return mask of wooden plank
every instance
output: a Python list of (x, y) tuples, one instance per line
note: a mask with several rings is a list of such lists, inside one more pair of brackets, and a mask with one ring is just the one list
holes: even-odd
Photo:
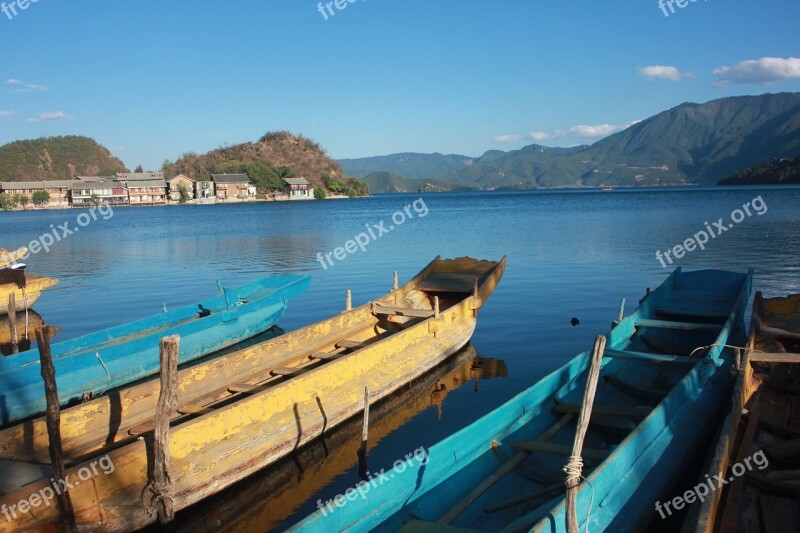
[(428, 318), (434, 316), (434, 310), (408, 308), (390, 307), (375, 305), (372, 310), (373, 314), (380, 315), (384, 315), (401, 316), (423, 318)]
[(765, 531), (772, 533), (789, 532), (793, 532), (800, 531), (800, 524), (795, 509), (797, 502), (791, 499), (772, 496), (761, 494), (759, 497), (759, 506), (761, 510), (761, 516)]
[(638, 319), (634, 323), (634, 327), (649, 327), (665, 329), (671, 329), (689, 331), (708, 331), (717, 332), (721, 330), (724, 325), (718, 324), (710, 324), (691, 322), (669, 321), (664, 320)]
[[(720, 525), (719, 531), (735, 531), (739, 516), (740, 500), (744, 486), (745, 477), (736, 477), (727, 488), (728, 492)], [(760, 392), (756, 392), (751, 405), (749, 417), (745, 431), (737, 451), (736, 458), (732, 464), (741, 463), (750, 453), (750, 449), (753, 442), (760, 415)]]
[(781, 442), (780, 443), (764, 446), (769, 455), (773, 458), (780, 461), (799, 456), (800, 454), (800, 438), (790, 440)]
[(10, 331), (11, 354), (15, 354), (19, 353), (18, 340), (16, 326), (16, 310), (15, 295), (14, 291), (11, 291), (8, 296), (8, 313), (7, 313)]
[(749, 356), (750, 363), (800, 363), (800, 354), (796, 353), (774, 353), (752, 352)]
[(700, 358), (694, 358), (690, 359), (688, 356), (670, 355), (656, 354), (641, 352), (620, 350), (607, 348), (605, 351), (605, 356), (617, 359), (655, 363), (663, 363), (686, 364), (693, 365), (702, 360)]
[[(595, 415), (610, 416), (614, 416), (628, 418), (632, 418), (636, 420), (641, 420), (647, 417), (653, 409), (645, 407), (621, 407), (598, 405), (593, 406), (593, 412)], [(568, 413), (577, 414), (580, 410), (580, 404), (563, 403), (559, 402), (553, 410), (557, 413)]]
[[(511, 444), (513, 448), (530, 453), (540, 453), (570, 457), (572, 450), (572, 446), (532, 441), (522, 441)], [(611, 450), (587, 449), (582, 450), (582, 457), (595, 461), (600, 462), (606, 459), (610, 454)]]
[[(476, 500), (497, 482), (519, 465), (528, 457), (528, 453), (523, 451), (518, 453), (482, 482), (439, 519), (438, 523), (443, 524), (449, 524), (454, 520)], [(551, 438), (562, 428), (575, 417), (571, 414), (566, 414), (544, 433), (535, 440), (539, 442), (545, 442)]]
[(612, 375), (604, 375), (603, 377), (604, 381), (620, 391), (635, 397), (643, 399), (660, 401), (667, 395), (669, 391), (649, 389), (628, 383)]
[(342, 353), (332, 353), (320, 352), (309, 355), (309, 359), (315, 359), (325, 361), (330, 361), (338, 358), (342, 356)]

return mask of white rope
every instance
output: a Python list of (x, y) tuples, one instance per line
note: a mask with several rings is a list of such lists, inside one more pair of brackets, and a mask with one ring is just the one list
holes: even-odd
[(589, 533), (589, 523), (594, 496), (594, 489), (591, 483), (586, 478), (582, 476), (583, 464), (582, 456), (569, 456), (566, 464), (563, 469), (563, 470), (567, 475), (566, 483), (571, 485), (572, 483), (579, 484), (581, 479), (585, 481), (591, 489), (591, 494), (589, 506), (587, 513), (585, 531)]
[(98, 360), (107, 374), (107, 377), (108, 383), (105, 389), (101, 392), (98, 394), (100, 395), (104, 394), (108, 388), (108, 385), (110, 385), (111, 379), (110, 373), (108, 369), (102, 359), (99, 353), (100, 352), (96, 352), (96, 356)]
[(693, 350), (689, 356), (690, 358), (694, 357), (695, 353), (702, 350), (707, 350), (718, 346), (730, 348), (735, 349), (747, 350), (749, 348), (743, 347), (716, 343), (711, 345), (705, 346), (701, 346)]

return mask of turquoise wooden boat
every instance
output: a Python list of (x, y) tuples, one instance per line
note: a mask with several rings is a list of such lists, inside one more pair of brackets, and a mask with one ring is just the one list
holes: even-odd
[[(656, 290), (647, 294), (633, 314), (616, 322), (609, 333), (590, 425), (583, 449), (585, 480), (578, 486), (577, 517), (581, 531), (637, 531), (641, 531), (653, 520), (660, 520), (655, 503), (673, 498), (672, 488), (688, 461), (707, 443), (707, 434), (714, 426), (732, 387), (731, 370), (734, 350), (725, 345), (743, 345), (745, 338), (743, 316), (751, 289), (752, 275), (713, 270), (684, 273), (679, 268)], [(294, 526), (291, 531), (481, 531), (565, 531), (564, 467), (574, 439), (577, 415), (582, 401), (592, 350), (582, 354), (494, 411), (427, 450), (427, 457), (412, 457), (366, 485), (356, 495), (334, 501)], [(409, 451), (419, 447), (411, 442)]]
[[(274, 325), (285, 313), (288, 301), (303, 293), (311, 283), (308, 275), (289, 275), (265, 278), (234, 289), (222, 288), (222, 294), (196, 305), (188, 306), (58, 343), (51, 346), (55, 366), (60, 403), (65, 405), (91, 397), (157, 373), (159, 369), (159, 339), (171, 335), (181, 335), (179, 364), (194, 360), (238, 343), (265, 331)], [(38, 350), (0, 358), (0, 421), (6, 425), (43, 412), (46, 408)]]

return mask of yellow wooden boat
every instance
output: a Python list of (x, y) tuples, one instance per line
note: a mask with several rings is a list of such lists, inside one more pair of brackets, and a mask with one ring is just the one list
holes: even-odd
[[(40, 314), (30, 310), (27, 314), (23, 312), (16, 314), (16, 334), (20, 352), (27, 351), (31, 346), (31, 341), (35, 336), (35, 329), (45, 324)], [(7, 355), (11, 355), (11, 333), (7, 323), (4, 325), (5, 319), (0, 324), (0, 354)], [(57, 328), (51, 328), (51, 332), (59, 330)]]
[[(361, 445), (362, 419), (357, 417), (346, 422), (291, 456), (283, 459), (275, 465), (256, 474), (226, 491), (188, 510), (179, 520), (181, 530), (196, 533), (219, 530), (221, 523), (227, 531), (271, 531), (335, 478), (358, 463), (358, 458)], [(478, 387), (481, 380), (507, 376), (508, 372), (504, 360), (481, 357), (471, 342), (454, 356), (389, 397), (370, 408), (368, 450), (372, 450), (387, 436), (427, 409), (436, 409), (438, 418), (446, 417), (445, 400), (448, 394), (463, 386)], [(403, 453), (412, 453), (413, 448)]]
[[(758, 292), (753, 303), (753, 318), (748, 349), (739, 371), (729, 414), (725, 420), (706, 476), (699, 481), (706, 485), (699, 491), (708, 494), (702, 503), (696, 503), (697, 511), (686, 531), (705, 533), (734, 531), (779, 533), (800, 531), (800, 509), (798, 497), (800, 493), (800, 347), (800, 295), (766, 299)], [(707, 487), (710, 480), (717, 490)]]
[[(370, 402), (380, 400), (450, 357), (468, 342), (476, 326), (478, 313), (503, 276), (506, 261), (482, 261), (469, 258), (443, 260), (438, 257), (409, 282), (377, 300), (264, 343), (182, 370), (179, 376), (179, 406), (172, 423), (170, 446), (174, 510), (181, 510), (271, 464), (363, 410), (365, 387), (370, 388)], [(159, 380), (151, 380), (62, 411), (62, 445), (72, 478), (83, 473), (104, 453), (113, 464), (113, 473), (95, 475), (70, 490), (77, 521), (83, 530), (124, 531), (141, 528), (156, 520), (154, 504), (145, 496), (152, 441), (150, 437), (160, 387)], [(17, 468), (26, 463), (37, 469), (49, 457), (45, 420), (37, 419), (0, 431), (0, 460), (13, 461)], [(58, 507), (52, 503), (27, 513), (18, 513), (13, 521), (0, 521), (0, 532), (59, 522)], [(1, 487), (0, 508), (17, 504), (50, 486), (48, 477), (35, 477), (16, 487)]]
[[(22, 272), (19, 277), (24, 277), (24, 283), (13, 282), (13, 281), (4, 282), (5, 280), (0, 281), (0, 315), (8, 314), (8, 300), (11, 293), (15, 294), (15, 309), (17, 313), (31, 308), (39, 298), (44, 290), (56, 285), (59, 280), (54, 278), (30, 274)], [(0, 272), (12, 273), (15, 269), (5, 269)]]

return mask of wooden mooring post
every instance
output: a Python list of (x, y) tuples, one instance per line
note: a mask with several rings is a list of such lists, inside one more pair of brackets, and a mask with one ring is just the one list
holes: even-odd
[[(45, 395), (47, 407), (46, 416), (46, 421), (49, 443), (49, 449), (54, 481), (67, 479), (63, 460), (60, 427), (60, 407), (58, 396), (55, 369), (52, 358), (50, 344), (50, 328), (46, 324), (36, 329), (36, 337), (40, 356), (41, 372), (45, 387)], [(71, 533), (76, 531), (74, 511), (69, 492), (64, 491), (57, 494), (57, 501), (62, 520), (62, 528)]]
[(582, 461), (581, 456), (584, 439), (590, 420), (606, 343), (606, 337), (598, 336), (595, 342), (587, 379), (584, 397), (581, 407), (571, 455), (564, 469), (567, 474), (566, 483), (566, 510), (565, 515), (567, 533), (579, 533), (577, 514), (577, 503), (578, 489), (582, 475)]
[(363, 418), (362, 427), (361, 444), (357, 453), (359, 461), (359, 475), (363, 480), (367, 481), (369, 478), (368, 474), (367, 457), (369, 423), (370, 391), (369, 386), (365, 387)]
[(8, 297), (8, 318), (10, 330), (11, 348), (11, 353), (16, 354), (19, 352), (17, 332), (16, 327), (16, 308), (15, 295), (12, 291)]
[(398, 290), (399, 286), (398, 272), (394, 270), (393, 275), (393, 290)]
[(352, 308), (352, 294), (350, 289), (347, 289), (346, 294), (345, 310), (349, 312)]
[(177, 367), (180, 339), (178, 335), (162, 338), (160, 344), (160, 377), (161, 387), (156, 412), (155, 428), (153, 438), (153, 463), (148, 470), (148, 487), (153, 494), (154, 503), (157, 507), (158, 519), (161, 524), (168, 524), (174, 520), (173, 491), (171, 475), (169, 436), (170, 421), (178, 408), (178, 374)]

